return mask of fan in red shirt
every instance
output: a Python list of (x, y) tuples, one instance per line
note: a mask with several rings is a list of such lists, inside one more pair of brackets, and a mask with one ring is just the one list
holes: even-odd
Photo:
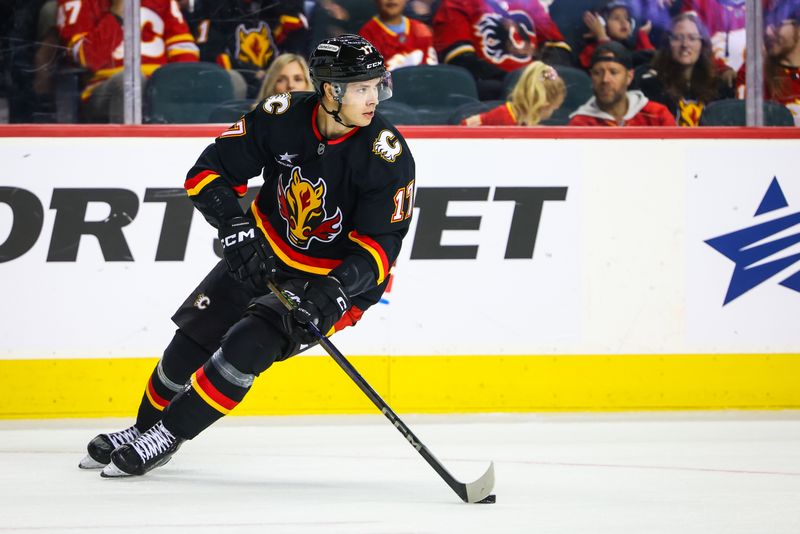
[(641, 91), (627, 91), (633, 79), (633, 61), (631, 52), (621, 44), (615, 41), (609, 41), (599, 45), (592, 57), (590, 72), (594, 96), (571, 115), (570, 126), (676, 126), (675, 120), (671, 112), (661, 104), (648, 100)]
[(554, 68), (539, 61), (535, 61), (525, 68), (511, 93), (507, 102), (481, 114), (471, 116), (461, 121), (462, 125), (474, 126), (481, 125), (517, 125), (534, 126), (551, 117), (556, 110), (562, 105), (566, 95), (566, 86), (563, 80)]
[(376, 0), (378, 14), (366, 23), (359, 31), (360, 35), (370, 41), (383, 56), (388, 70), (393, 70), (397, 68), (427, 64), (434, 65), (438, 63), (437, 55), (433, 47), (433, 37), (431, 29), (421, 22), (407, 17), (402, 14), (408, 0)]
[[(75, 63), (91, 71), (93, 75), (83, 91), (81, 97), (90, 120), (121, 122), (121, 99), (104, 93), (99, 101), (93, 97), (104, 83), (111, 83), (113, 76), (123, 71), (123, 38), (122, 21), (124, 0), (58, 0), (58, 26), (61, 37)], [(140, 14), (141, 20), (141, 52), (142, 74), (148, 77), (159, 67), (169, 62), (198, 61), (199, 51), (175, 0), (141, 0)], [(113, 93), (121, 93), (121, 80), (118, 90), (114, 88)]]
[(649, 37), (649, 31), (651, 26), (649, 22), (642, 28), (637, 28), (635, 20), (628, 0), (611, 0), (603, 9), (599, 15), (588, 11), (584, 13), (583, 20), (589, 29), (592, 39), (581, 52), (579, 58), (581, 65), (588, 70), (593, 52), (599, 44), (611, 40), (618, 41), (634, 51), (654, 51), (655, 49)]
[[(442, 62), (464, 67), (471, 72), (477, 81), (481, 99), (495, 99), (500, 91), (506, 73), (526, 66), (535, 58), (550, 54), (555, 62), (557, 53), (549, 50), (559, 50), (568, 56), (570, 50), (558, 28), (538, 0), (443, 0), (433, 19), (434, 46)], [(483, 80), (491, 83), (481, 84)]]
[[(776, 10), (767, 17), (768, 24), (765, 33), (765, 42), (767, 49), (767, 55), (764, 68), (764, 98), (768, 100), (774, 100), (784, 105), (792, 112), (796, 126), (800, 126), (800, 8), (795, 8), (790, 11)], [(739, 70), (737, 78), (737, 93), (740, 98), (745, 98), (746, 69), (744, 64)]]

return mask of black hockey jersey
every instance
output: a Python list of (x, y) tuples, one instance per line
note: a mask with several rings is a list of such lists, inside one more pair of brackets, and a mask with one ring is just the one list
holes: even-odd
[(316, 93), (284, 93), (270, 97), (224, 132), (206, 149), (188, 175), (185, 186), (190, 197), (199, 194), (203, 189), (224, 184), (234, 189), (240, 197), (246, 193), (248, 179), (263, 173), (264, 183), (251, 207), (252, 216), (266, 237), (280, 263), (281, 270), (292, 276), (325, 275), (351, 261), (367, 260), (375, 275), (376, 285), (351, 299), (358, 315), (379, 300), (388, 282), (390, 269), (398, 255), (412, 216), (415, 188), (415, 168), (413, 158), (402, 135), (377, 113), (369, 126), (352, 130), (344, 136), (330, 140), (323, 137), (316, 125), (317, 114), (323, 112)]

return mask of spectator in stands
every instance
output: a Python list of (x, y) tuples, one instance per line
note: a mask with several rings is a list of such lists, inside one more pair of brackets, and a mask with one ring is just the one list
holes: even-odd
[[(201, 60), (216, 63), (228, 71), (234, 86), (234, 99), (254, 98), (258, 94), (268, 67), (278, 54), (278, 42), (288, 43), (292, 34), (300, 30), (307, 32), (308, 25), (302, 10), (302, 2), (273, 1), (269, 3), (246, 0), (196, 0), (190, 7), (190, 23), (200, 48)], [(305, 50), (301, 46), (300, 51), (305, 55)]]
[(264, 80), (256, 99), (256, 105), (264, 99), (277, 94), (295, 91), (313, 91), (306, 59), (299, 55), (286, 53), (280, 55), (270, 66), (266, 73)]
[(637, 28), (630, 4), (627, 0), (611, 0), (603, 9), (601, 13), (585, 12), (583, 19), (589, 31), (587, 35), (590, 41), (584, 48), (580, 55), (580, 64), (588, 70), (592, 55), (598, 44), (612, 40), (619, 42), (634, 52), (642, 52), (638, 56), (645, 59), (637, 61), (637, 54), (634, 54), (634, 65), (645, 63), (651, 58), (654, 47), (649, 38), (649, 33), (652, 26), (649, 21), (641, 28)]
[[(91, 71), (92, 75), (81, 95), (84, 119), (93, 122), (123, 122), (123, 12), (124, 0), (58, 0), (58, 23), (61, 37), (75, 63)], [(159, 67), (169, 62), (198, 61), (199, 51), (184, 19), (174, 0), (141, 0), (141, 51), (142, 75), (147, 78)]]
[(360, 35), (370, 41), (383, 56), (388, 70), (392, 70), (397, 68), (424, 64), (433, 65), (438, 63), (437, 56), (433, 46), (433, 36), (430, 28), (417, 20), (412, 19), (403, 15), (407, 0), (375, 0), (379, 13), (366, 23), (359, 31)]
[(745, 27), (746, 19), (746, 11), (745, 0), (682, 0), (680, 12), (694, 12), (708, 30), (712, 46), (712, 51), (715, 58), (723, 80), (729, 86), (733, 86), (738, 68), (743, 64), (746, 45)]
[(433, 21), (434, 45), (441, 62), (464, 67), (472, 73), (478, 87), (479, 95), (482, 100), (498, 99), (502, 91), (504, 78), (508, 72), (524, 67), (538, 58), (550, 64), (571, 63), (571, 51), (560, 31), (538, 0), (509, 0), (503, 3), (492, 0), (442, 0)]
[(623, 45), (615, 41), (609, 41), (599, 45), (592, 56), (590, 71), (594, 96), (571, 115), (569, 125), (580, 126), (675, 126), (675, 121), (669, 110), (661, 104), (649, 101), (641, 91), (628, 91), (633, 78), (633, 64), (632, 53)]
[(734, 97), (733, 90), (721, 81), (712, 55), (710, 39), (707, 31), (697, 16), (692, 13), (681, 13), (673, 19), (668, 37), (658, 51), (649, 70), (642, 75), (639, 86), (642, 92), (652, 101), (664, 104), (673, 114), (679, 126), (697, 126), (705, 105), (715, 100)]
[[(777, 9), (767, 16), (767, 27), (765, 33), (765, 41), (767, 52), (764, 68), (764, 99), (777, 101), (785, 106), (793, 113), (795, 125), (800, 126), (800, 6), (788, 10)], [(740, 98), (745, 98), (746, 74), (746, 68), (744, 64), (740, 69), (737, 78), (737, 93)]]
[(0, 122), (28, 123), (33, 122), (55, 122), (54, 82), (53, 74), (62, 52), (61, 42), (55, 24), (55, 0), (7, 0), (0, 3)]
[(549, 119), (552, 115), (562, 104), (566, 95), (566, 86), (554, 68), (539, 61), (534, 61), (525, 68), (510, 95), (508, 101), (497, 107), (481, 114), (471, 116), (463, 120), (461, 124), (470, 126), (487, 125), (512, 125), (535, 126), (542, 121)]

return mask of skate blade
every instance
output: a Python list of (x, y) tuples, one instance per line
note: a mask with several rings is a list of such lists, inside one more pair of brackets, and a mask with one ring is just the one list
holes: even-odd
[(100, 474), (101, 477), (106, 478), (114, 478), (127, 477), (134, 476), (121, 470), (112, 462), (105, 466)]
[(81, 469), (90, 470), (99, 469), (103, 469), (108, 464), (101, 463), (97, 461), (87, 454), (79, 463), (78, 467)]

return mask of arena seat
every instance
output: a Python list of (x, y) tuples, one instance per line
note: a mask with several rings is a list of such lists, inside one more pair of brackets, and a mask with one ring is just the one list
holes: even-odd
[[(554, 66), (560, 77), (564, 80), (567, 90), (565, 101), (559, 109), (561, 113), (569, 114), (588, 101), (593, 95), (591, 84), (591, 80), (588, 74), (581, 69), (565, 66)], [(509, 73), (506, 77), (504, 83), (506, 97), (510, 94), (522, 73), (522, 69), (518, 69)]]
[[(703, 111), (699, 121), (700, 126), (746, 126), (746, 101), (739, 99), (725, 99), (709, 103)], [(771, 101), (764, 101), (764, 126), (794, 126), (793, 114), (784, 106), (777, 102)]]
[(504, 103), (506, 101), (498, 100), (493, 100), (489, 101), (482, 101), (464, 104), (455, 109), (452, 113), (449, 120), (449, 124), (453, 125), (457, 125), (461, 123), (461, 121), (473, 115), (486, 112)]
[(464, 68), (451, 65), (422, 65), (400, 68), (392, 71), (393, 85), (393, 100), (409, 105), (417, 111), (422, 124), (437, 125), (449, 124), (450, 114), (459, 106), (478, 101), (478, 91), (472, 75)]
[(394, 125), (415, 125), (422, 124), (422, 120), (417, 111), (412, 107), (402, 102), (396, 101), (393, 98), (382, 102), (378, 106), (377, 111)]
[(584, 45), (583, 34), (588, 31), (583, 21), (583, 15), (585, 11), (598, 11), (608, 1), (596, 0), (555, 0), (549, 8), (549, 13), (552, 19), (558, 27), (565, 39), (572, 49), (572, 55), (576, 60)]
[(165, 64), (154, 72), (147, 85), (144, 98), (144, 113), (145, 123), (207, 123), (212, 111), (223, 102), (233, 100), (233, 88), (229, 76), (224, 69), (213, 63), (202, 62), (182, 63)]
[(212, 123), (233, 123), (239, 120), (239, 118), (250, 111), (255, 103), (252, 99), (235, 99), (220, 103), (211, 112), (207, 122)]

